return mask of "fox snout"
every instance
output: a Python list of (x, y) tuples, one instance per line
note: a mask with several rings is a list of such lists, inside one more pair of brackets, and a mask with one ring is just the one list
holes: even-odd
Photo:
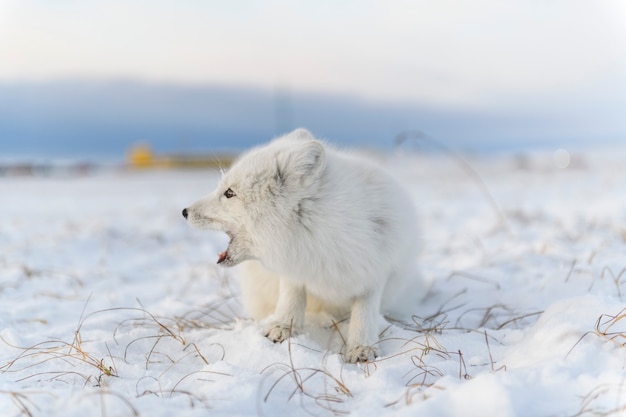
[(182, 211), (182, 215), (186, 220), (188, 216), (188, 212), (187, 208), (184, 208)]

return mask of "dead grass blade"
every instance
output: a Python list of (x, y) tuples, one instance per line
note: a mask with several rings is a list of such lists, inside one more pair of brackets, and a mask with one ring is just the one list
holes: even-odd
[(626, 267), (622, 268), (620, 272), (616, 273), (608, 266), (605, 266), (602, 270), (601, 274), (601, 278), (604, 278), (606, 274), (610, 274), (616, 289), (618, 298), (622, 299), (621, 282), (622, 278), (626, 276)]
[[(626, 402), (624, 398), (626, 390), (623, 384), (604, 384), (595, 388), (583, 398), (579, 412), (571, 417), (592, 416), (606, 417), (617, 416), (623, 416), (626, 411)], [(616, 404), (616, 405), (608, 407), (601, 404), (609, 402)]]
[(32, 410), (40, 411), (40, 410), (35, 403), (30, 397), (36, 396), (40, 396), (44, 395), (46, 396), (55, 397), (54, 395), (48, 392), (38, 391), (23, 391), (19, 392), (10, 390), (0, 390), (0, 395), (5, 395), (9, 397), (21, 415), (28, 417), (34, 417), (35, 415)]
[(433, 146), (457, 164), (460, 169), (477, 185), (499, 221), (498, 223), (510, 234), (513, 234), (512, 229), (506, 216), (495, 199), (481, 176), (467, 160), (455, 152), (441, 141), (432, 138), (420, 131), (405, 131), (396, 135), (394, 143), (398, 146), (411, 139), (427, 143)]
[[(282, 374), (273, 382), (263, 398), (263, 403), (266, 403), (280, 384), (284, 381), (290, 381), (293, 386), (291, 392), (287, 397), (287, 401), (291, 401), (297, 394), (301, 401), (308, 399), (317, 406), (336, 415), (349, 414), (349, 412), (338, 408), (337, 406), (344, 403), (346, 397), (351, 397), (352, 395), (350, 390), (342, 380), (341, 376), (337, 377), (323, 367), (319, 368), (307, 367), (296, 367), (294, 362), (290, 337), (287, 341), (288, 345), (288, 363), (277, 363), (269, 365), (261, 371), (261, 375), (270, 372), (281, 372)], [(324, 387), (331, 387), (334, 392), (330, 392), (325, 388), (324, 392), (320, 392), (309, 391), (309, 386), (315, 386), (314, 380), (322, 378)], [(262, 414), (262, 410), (259, 403), (259, 414)]]
[[(594, 327), (594, 331), (585, 332), (568, 352), (565, 357), (567, 358), (580, 343), (589, 335), (593, 335), (614, 343), (619, 347), (626, 347), (626, 322), (622, 322), (622, 320), (626, 319), (626, 308), (625, 308), (615, 315), (603, 314), (599, 316)], [(614, 329), (619, 325), (625, 326), (623, 330), (618, 330)]]

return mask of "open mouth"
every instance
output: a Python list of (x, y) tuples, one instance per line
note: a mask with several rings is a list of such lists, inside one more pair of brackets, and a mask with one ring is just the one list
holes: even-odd
[(217, 264), (221, 264), (223, 262), (228, 258), (228, 254), (227, 250), (225, 251), (223, 251), (218, 254), (218, 259)]
[(224, 251), (219, 252), (218, 257), (217, 264), (221, 264), (226, 261), (230, 259), (229, 252), (228, 252), (231, 245), (233, 241), (234, 237), (230, 232), (226, 232), (226, 233), (229, 237), (230, 238), (228, 246)]

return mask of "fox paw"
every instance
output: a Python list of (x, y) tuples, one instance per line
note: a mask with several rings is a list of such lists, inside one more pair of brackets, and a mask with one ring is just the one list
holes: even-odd
[(265, 330), (265, 336), (270, 340), (275, 343), (280, 343), (291, 337), (292, 333), (292, 326), (284, 324), (275, 324)]
[(349, 349), (344, 357), (345, 361), (349, 363), (366, 362), (370, 362), (374, 360), (379, 355), (379, 351), (376, 347), (372, 346), (356, 346)]

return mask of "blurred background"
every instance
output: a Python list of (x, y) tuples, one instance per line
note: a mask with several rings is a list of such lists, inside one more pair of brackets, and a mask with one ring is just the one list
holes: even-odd
[(11, 160), (29, 158), (88, 158), (120, 160), (139, 142), (159, 154), (220, 154), (238, 151), (300, 126), (342, 145), (391, 150), (398, 132), (417, 130), (455, 149), (486, 153), (541, 149), (611, 147), (626, 145), (626, 3), (621, 0), (529, 0), (351, 1), (265, 1), (59, 0), (0, 0), (0, 158)]

